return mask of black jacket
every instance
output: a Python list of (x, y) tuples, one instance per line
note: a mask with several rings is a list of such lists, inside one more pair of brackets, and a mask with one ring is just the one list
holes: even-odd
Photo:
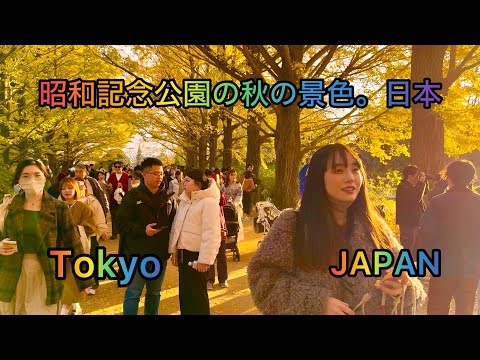
[[(115, 221), (120, 233), (119, 254), (128, 255), (155, 255), (159, 257), (163, 260), (167, 260), (170, 255), (168, 254), (169, 234), (174, 217), (175, 211), (173, 204), (173, 198), (167, 196), (167, 190), (162, 182), (159, 192), (153, 194), (142, 181), (139, 186), (127, 192), (123, 198), (117, 212)], [(157, 223), (157, 226), (166, 226), (160, 232), (152, 236), (147, 236), (145, 229), (147, 225), (153, 223)]]
[(416, 186), (412, 186), (408, 181), (404, 179), (399, 184), (396, 191), (396, 225), (413, 227), (418, 226), (421, 217), (424, 212), (425, 206), (423, 200), (423, 196), (426, 189), (426, 184), (422, 182), (418, 182)]
[(441, 274), (448, 276), (476, 279), (480, 278), (480, 196), (465, 188), (453, 188), (442, 194), (433, 197), (420, 221), (420, 227), (416, 247), (420, 249), (425, 249), (430, 253), (432, 249), (441, 249)]

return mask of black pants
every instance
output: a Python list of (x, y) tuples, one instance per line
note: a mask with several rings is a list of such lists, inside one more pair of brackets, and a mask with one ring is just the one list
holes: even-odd
[(244, 212), (246, 215), (250, 215), (251, 210), (252, 206), (252, 192), (249, 192), (243, 191), (243, 195), (242, 202)]
[(473, 315), (474, 313), (475, 299), (479, 280), (459, 277), (451, 277), (442, 275), (441, 277), (431, 277), (429, 284), (428, 294), (427, 315), (448, 315), (450, 310), (450, 303), (453, 297), (455, 302), (455, 315)]
[(112, 226), (112, 236), (117, 236), (119, 232), (117, 228), (115, 219), (117, 211), (119, 207), (120, 206), (116, 203), (112, 202), (110, 205), (110, 210)]
[[(90, 255), (96, 260), (96, 250), (99, 245), (98, 241), (96, 237), (97, 236), (92, 236), (90, 237), (91, 241)], [(95, 284), (92, 288), (96, 289), (99, 285), (99, 282), (97, 278), (95, 276)]]
[[(226, 251), (226, 246), (225, 241), (221, 241), (220, 247), (216, 259), (216, 263), (218, 274), (218, 279), (219, 283), (225, 282), (228, 278), (227, 264)], [(215, 284), (215, 263), (213, 265), (209, 267), (208, 274), (208, 282)]]
[(188, 262), (192, 262), (198, 259), (199, 253), (186, 250), (178, 250), (177, 254), (178, 256), (179, 282), (179, 291), (180, 311), (182, 315), (210, 315), (210, 308), (207, 287), (207, 276), (208, 272), (199, 272), (192, 267), (188, 265)]
[(414, 255), (415, 245), (415, 239), (418, 226), (402, 225), (399, 226), (400, 234), (400, 242), (404, 249), (408, 249), (410, 250), (412, 255)]

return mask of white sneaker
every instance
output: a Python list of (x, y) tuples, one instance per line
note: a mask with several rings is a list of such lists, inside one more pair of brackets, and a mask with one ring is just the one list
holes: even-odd
[(95, 295), (96, 294), (96, 290), (92, 289), (93, 288), (89, 288), (88, 291), (88, 295)]
[(73, 306), (73, 315), (83, 315), (83, 313), (82, 309), (78, 303), (74, 303)]
[(207, 282), (207, 290), (213, 290), (213, 284), (209, 282)]
[(227, 280), (224, 282), (220, 283), (220, 287), (223, 288), (228, 288), (229, 284), (228, 286), (228, 282)]

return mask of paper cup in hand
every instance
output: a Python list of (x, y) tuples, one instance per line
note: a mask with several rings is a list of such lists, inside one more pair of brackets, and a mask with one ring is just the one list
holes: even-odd
[(3, 240), (2, 242), (5, 248), (15, 249), (15, 253), (16, 252), (18, 251), (17, 246), (17, 242), (15, 241), (7, 240)]

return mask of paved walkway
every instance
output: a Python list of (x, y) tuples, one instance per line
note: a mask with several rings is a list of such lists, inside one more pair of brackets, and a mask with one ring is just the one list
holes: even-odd
[[(247, 264), (256, 250), (258, 242), (263, 239), (263, 234), (257, 234), (253, 232), (252, 220), (244, 221), (245, 229), (245, 240), (238, 243), (240, 251), (240, 262), (233, 261), (231, 252), (227, 250), (227, 260), (229, 277), (228, 279), (229, 287), (225, 289), (220, 288), (216, 282), (213, 290), (209, 292), (211, 311), (211, 315), (227, 314), (231, 315), (244, 314), (261, 314), (254, 305), (250, 295), (247, 279)], [(89, 295), (81, 304), (84, 314), (99, 315), (117, 315), (123, 313), (123, 298), (126, 288), (117, 286), (117, 280), (102, 280), (95, 295)], [(169, 260), (161, 293), (160, 314), (179, 314), (178, 289), (178, 271)], [(106, 247), (108, 253), (117, 253), (118, 247), (118, 240), (100, 241), (100, 246)], [(142, 296), (140, 304), (139, 313), (143, 313), (144, 297)]]
[[(255, 233), (253, 229), (252, 220), (244, 221), (245, 240), (238, 243), (241, 257), (239, 262), (233, 261), (231, 252), (227, 251), (227, 260), (229, 277), (228, 279), (229, 287), (225, 289), (220, 288), (217, 282), (214, 286), (214, 290), (209, 291), (211, 310), (211, 315), (240, 315), (244, 314), (257, 315), (261, 314), (255, 306), (251, 297), (247, 279), (247, 269), (248, 263), (256, 250), (258, 242), (262, 240), (265, 235)], [(95, 295), (88, 295), (82, 303), (83, 314), (95, 315), (121, 315), (123, 310), (123, 299), (126, 287), (118, 287), (116, 280), (102, 280)], [(178, 270), (169, 261), (161, 294), (161, 300), (159, 313), (163, 315), (179, 315), (178, 291)], [(118, 240), (100, 241), (100, 246), (106, 247), (108, 253), (117, 253), (118, 247)], [(418, 315), (426, 315), (426, 305), (416, 311)], [(138, 313), (143, 314), (144, 297), (142, 296)], [(451, 313), (455, 307), (452, 303)]]

